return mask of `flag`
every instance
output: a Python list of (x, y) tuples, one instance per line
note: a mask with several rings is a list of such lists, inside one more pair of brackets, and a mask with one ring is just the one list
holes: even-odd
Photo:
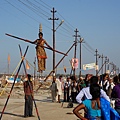
[(64, 71), (66, 74), (66, 67), (64, 65)]
[(30, 67), (28, 61), (26, 59), (26, 69), (28, 69), (29, 71)]
[(10, 64), (10, 55), (8, 53), (8, 64)]
[(78, 67), (78, 59), (76, 58), (72, 58), (71, 62), (72, 66), (73, 69), (77, 69)]

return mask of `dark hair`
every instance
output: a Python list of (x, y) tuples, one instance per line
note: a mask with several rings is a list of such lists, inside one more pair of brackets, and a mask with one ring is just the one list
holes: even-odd
[(119, 83), (119, 76), (115, 75), (117, 76), (114, 76), (113, 81), (116, 85), (117, 84)]
[(76, 77), (75, 76), (71, 76), (70, 79), (72, 80), (76, 80)]
[(90, 87), (90, 93), (92, 96), (92, 98), (93, 100), (100, 97), (100, 86), (97, 84), (91, 84)]
[(90, 79), (90, 84), (97, 84), (98, 82), (98, 77), (96, 76), (92, 76)]
[(41, 34), (43, 37), (43, 33), (41, 32), (40, 31), (38, 35), (40, 36)]
[(59, 78), (62, 78), (62, 75), (60, 75)]
[(89, 74), (86, 74), (84, 81), (85, 79), (86, 81)]
[(103, 80), (108, 74), (108, 73), (104, 73), (103, 76)]
[(119, 72), (118, 76), (119, 82), (120, 80), (120, 74)]
[(28, 80), (32, 79), (31, 78), (31, 75), (29, 74), (27, 74)]

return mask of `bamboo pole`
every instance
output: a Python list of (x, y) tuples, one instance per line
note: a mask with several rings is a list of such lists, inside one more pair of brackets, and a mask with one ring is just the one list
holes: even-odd
[[(38, 118), (38, 120), (40, 120), (40, 118), (39, 114), (35, 100), (32, 94), (31, 95), (32, 99), (34, 103), (36, 111)], [(23, 64), (26, 76), (27, 78), (27, 72), (24, 61), (23, 60)], [(32, 87), (28, 79), (28, 83), (29, 85), (30, 91), (32, 91)], [(21, 57), (22, 59), (22, 51), (20, 45), (19, 46)]]
[[(36, 44), (32, 42), (32, 41), (18, 37), (10, 34), (5, 33), (5, 35), (18, 39), (32, 44)], [(64, 53), (57, 50), (55, 50), (51, 48), (44, 46), (40, 46), (43, 47), (56, 52), (64, 55), (66, 56), (68, 55)]]
[(25, 57), (28, 50), (28, 47), (30, 46), (27, 46), (26, 50), (22, 58), (22, 60), (19, 67), (14, 79), (14, 81), (12, 85), (11, 89), (6, 101), (2, 111), (1, 113), (0, 120), (1, 120), (4, 113), (6, 107), (11, 94), (14, 86), (15, 84), (15, 82), (19, 72), (24, 59), (24, 57)]

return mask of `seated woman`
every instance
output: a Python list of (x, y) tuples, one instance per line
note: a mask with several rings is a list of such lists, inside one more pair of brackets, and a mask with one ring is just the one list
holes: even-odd
[[(90, 94), (92, 95), (92, 99), (87, 99), (82, 102), (82, 104), (80, 104), (76, 107), (74, 108), (73, 112), (76, 116), (82, 120), (102, 120), (101, 115), (100, 99), (100, 86), (97, 84), (93, 84), (91, 85), (90, 86)], [(87, 108), (87, 113), (88, 117), (86, 118), (79, 114), (79, 110), (81, 110), (82, 109), (86, 110)]]

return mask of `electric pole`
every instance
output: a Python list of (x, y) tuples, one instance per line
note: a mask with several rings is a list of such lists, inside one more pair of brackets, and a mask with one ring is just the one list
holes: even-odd
[(105, 74), (106, 72), (106, 67), (107, 59), (107, 55), (105, 58)]
[[(103, 66), (103, 57), (104, 59), (103, 55), (103, 53), (101, 57), (102, 59), (102, 64)], [(102, 76), (103, 74), (103, 68), (102, 66), (101, 72)]]
[(108, 60), (107, 72), (110, 73), (109, 68), (109, 63), (110, 65), (109, 61), (109, 57)]
[[(77, 27), (75, 31), (74, 30), (75, 34), (74, 36), (75, 38), (75, 44), (74, 57), (74, 62), (75, 64), (76, 55), (77, 43), (77, 37), (80, 37), (80, 35), (76, 34), (80, 31), (77, 30)], [(75, 76), (75, 72), (76, 72), (74, 67), (73, 72), (74, 77)], [(74, 65), (74, 64), (73, 63), (73, 65)]]
[[(52, 9), (51, 11), (53, 15), (53, 17), (48, 19), (53, 21), (53, 30), (52, 28), (53, 32), (53, 49), (55, 50), (55, 20), (58, 20), (60, 18), (55, 18), (55, 12), (57, 12), (53, 7), (53, 11)], [(55, 66), (55, 52), (54, 50), (53, 52), (53, 71)], [(55, 71), (54, 71), (53, 72), (53, 76), (55, 76)]]
[(79, 77), (80, 80), (81, 74), (81, 69), (82, 67), (81, 68), (82, 64), (82, 56), (81, 58), (82, 54), (82, 51), (81, 46), (82, 48), (81, 44), (83, 43), (84, 39), (80, 37), (80, 64), (79, 62), (80, 66), (80, 70)]
[(96, 76), (98, 76), (98, 50), (96, 48), (95, 54), (96, 52), (95, 57), (96, 55), (96, 69), (95, 67), (96, 71)]

